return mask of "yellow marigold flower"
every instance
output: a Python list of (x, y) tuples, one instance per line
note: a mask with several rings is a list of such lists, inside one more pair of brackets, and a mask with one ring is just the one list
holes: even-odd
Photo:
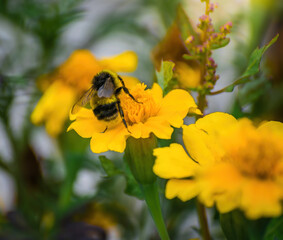
[(237, 120), (231, 115), (223, 113), (214, 113), (208, 115), (189, 126), (183, 126), (183, 139), (188, 155), (180, 144), (172, 144), (168, 147), (155, 149), (154, 154), (157, 158), (153, 169), (156, 174), (163, 178), (170, 179), (167, 184), (166, 189), (166, 197), (170, 199), (176, 197), (186, 201), (197, 196), (201, 202), (210, 208), (215, 202), (221, 214), (232, 210), (238, 208), (245, 212), (247, 218), (256, 219), (262, 217), (270, 217), (282, 214), (283, 186), (283, 123), (272, 121), (263, 123), (257, 128), (247, 118)]
[[(119, 117), (114, 122), (105, 122), (96, 118), (91, 109), (82, 108), (77, 114), (71, 116), (71, 120), (75, 120), (70, 126), (67, 131), (74, 129), (82, 138), (91, 138), (90, 146), (92, 151), (95, 153), (99, 153), (111, 150), (119, 152), (123, 152), (125, 150), (127, 138), (131, 136), (135, 138), (149, 138), (151, 133), (160, 138), (169, 140), (174, 129), (170, 126), (181, 127), (183, 123), (183, 118), (190, 112), (198, 114), (201, 114), (196, 105), (191, 95), (183, 90), (174, 90), (170, 92), (163, 98), (163, 94), (162, 90), (158, 84), (154, 84), (152, 89), (146, 89), (146, 84), (137, 84), (134, 88), (130, 89), (130, 92), (138, 102), (133, 101), (133, 99), (123, 92), (119, 96), (124, 114), (124, 117), (128, 126), (128, 131)], [(107, 131), (103, 132), (106, 128), (107, 126)]]
[[(77, 50), (72, 53), (70, 57), (53, 72), (42, 76), (39, 80), (39, 87), (44, 93), (31, 115), (31, 122), (37, 125), (45, 122), (47, 132), (52, 136), (56, 137), (60, 133), (62, 132), (64, 124), (68, 117), (69, 111), (80, 95), (81, 96), (91, 85), (91, 81), (96, 74), (104, 69), (108, 69), (117, 72), (131, 72), (135, 70), (137, 65), (137, 57), (134, 52), (128, 51), (110, 58), (96, 59), (94, 55), (88, 50)], [(122, 77), (126, 82), (130, 79), (134, 78), (128, 77)]]

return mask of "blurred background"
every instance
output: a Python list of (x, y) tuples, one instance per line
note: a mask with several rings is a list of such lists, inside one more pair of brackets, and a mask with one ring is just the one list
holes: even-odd
[[(134, 50), (139, 58), (138, 69), (132, 74), (150, 86), (154, 82), (155, 73), (150, 52), (162, 39), (173, 22), (178, 4), (182, 5), (193, 23), (197, 23), (198, 19), (204, 12), (205, 4), (198, 0), (65, 0), (58, 1), (30, 0), (0, 0), (0, 240), (31, 239), (86, 239), (106, 239), (110, 240), (123, 239), (159, 239), (152, 221), (142, 200), (138, 199), (139, 195), (128, 169), (122, 163), (122, 155), (110, 152), (105, 154), (113, 162), (112, 173), (101, 166), (102, 157), (91, 152), (89, 148), (89, 140), (78, 137), (76, 133), (63, 131), (57, 138), (50, 137), (46, 132), (44, 126), (34, 126), (30, 121), (30, 115), (42, 95), (36, 84), (37, 77), (51, 71), (68, 58), (73, 51), (79, 49), (88, 49), (98, 58), (118, 54), (126, 50)], [(283, 35), (283, 2), (278, 0), (217, 0), (219, 6), (211, 16), (216, 28), (230, 20), (233, 24), (230, 43), (227, 47), (215, 51), (213, 56), (218, 66), (219, 79), (216, 86), (216, 90), (223, 88), (241, 75), (247, 65), (250, 54), (256, 47), (265, 44), (278, 33)], [(237, 117), (247, 116), (254, 119), (283, 121), (283, 99), (282, 68), (283, 59), (282, 36), (267, 52), (261, 66), (261, 71), (253, 82), (237, 88), (232, 92), (208, 97), (208, 108), (206, 113), (218, 111), (230, 112)], [(178, 200), (168, 201), (162, 198), (162, 204), (170, 236), (175, 240), (199, 237), (197, 217), (193, 209), (194, 203), (183, 203)], [(220, 227), (214, 222), (218, 214), (210, 208), (210, 225), (215, 239), (223, 239)], [(124, 174), (115, 174), (119, 170)], [(65, 129), (70, 122), (66, 122)]]

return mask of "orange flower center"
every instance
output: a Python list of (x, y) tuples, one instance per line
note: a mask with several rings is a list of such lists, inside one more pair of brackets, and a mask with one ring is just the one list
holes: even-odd
[(158, 105), (154, 99), (154, 98), (150, 89), (145, 90), (146, 86), (145, 84), (138, 84), (134, 89), (130, 90), (131, 95), (132, 94), (136, 101), (135, 101), (128, 95), (124, 93), (120, 95), (121, 106), (123, 110), (125, 119), (128, 124), (131, 125), (141, 122), (143, 123), (150, 117), (155, 116), (158, 112), (160, 108), (159, 103)]
[(270, 133), (257, 131), (254, 126), (244, 126), (231, 134), (230, 132), (229, 140), (225, 137), (222, 141), (226, 151), (225, 150), (226, 154), (223, 159), (230, 162), (240, 170), (244, 175), (261, 179), (270, 179), (274, 177), (274, 172), (279, 162), (283, 160), (283, 153), (282, 144), (279, 138)]

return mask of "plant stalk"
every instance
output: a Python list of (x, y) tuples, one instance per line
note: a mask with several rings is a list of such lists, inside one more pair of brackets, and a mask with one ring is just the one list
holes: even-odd
[[(201, 204), (197, 198), (196, 200), (196, 204), (198, 216), (201, 231), (202, 239), (205, 240), (211, 240), (207, 219), (206, 212), (204, 205), (202, 203)], [(198, 107), (203, 114), (205, 109), (207, 105), (206, 99), (206, 95), (204, 94), (199, 93), (198, 98)], [(196, 119), (196, 120), (201, 117), (203, 116), (198, 116)]]
[(198, 216), (201, 230), (202, 239), (205, 240), (211, 240), (210, 234), (209, 231), (207, 219), (206, 212), (204, 205), (197, 200), (199, 199), (196, 199), (196, 203)]
[(158, 191), (157, 183), (155, 180), (155, 182), (148, 184), (140, 184), (147, 205), (159, 233), (161, 240), (170, 240), (165, 224), (163, 218), (161, 209), (159, 196)]

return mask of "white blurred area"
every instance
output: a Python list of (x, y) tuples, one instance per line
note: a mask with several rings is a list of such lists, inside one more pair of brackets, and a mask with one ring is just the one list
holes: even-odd
[(1, 170), (0, 171), (0, 211), (3, 212), (13, 209), (15, 193), (15, 184), (12, 178), (5, 172)]
[(100, 176), (94, 172), (86, 169), (84, 169), (80, 171), (77, 177), (77, 180), (74, 185), (74, 191), (77, 195), (82, 196), (91, 196), (95, 194), (97, 189), (96, 188), (101, 176)]
[[(249, 37), (249, 26), (245, 23), (244, 18), (249, 12), (249, 0), (218, 0), (219, 5), (212, 17), (217, 26), (219, 26), (231, 20), (237, 15), (241, 14), (244, 17), (239, 26), (233, 26), (232, 31), (238, 31), (230, 35), (231, 41), (229, 45), (223, 49), (215, 51), (214, 57), (218, 66), (218, 73), (221, 77), (216, 86), (216, 90), (221, 89), (233, 81), (236, 77), (232, 67), (236, 47), (238, 41), (248, 41)], [(60, 52), (53, 65), (55, 66), (65, 60), (73, 50), (79, 48), (91, 31), (89, 30), (97, 28), (97, 20), (111, 11), (119, 11), (123, 12), (126, 8), (131, 8), (135, 1), (117, 0), (88, 0), (83, 3), (81, 8), (84, 12), (83, 17), (78, 21), (72, 24), (65, 29), (61, 42)], [(143, 40), (129, 34), (116, 32), (95, 43), (90, 49), (97, 57), (109, 56), (120, 53), (126, 50), (132, 50), (137, 52), (140, 60), (138, 68), (135, 76), (148, 83), (152, 82), (152, 75), (153, 71), (147, 71), (148, 67), (153, 69), (150, 60), (150, 52), (153, 47)], [(39, 127), (32, 132), (32, 139), (30, 143), (34, 148), (37, 155), (46, 158), (53, 158), (58, 159), (58, 170), (62, 177), (64, 177), (63, 160), (58, 149), (56, 141), (47, 135), (43, 127)], [(86, 196), (95, 193), (97, 184), (100, 178), (97, 174), (89, 170), (84, 169), (79, 172), (74, 187), (74, 192), (79, 195)], [(38, 44), (35, 40), (25, 36), (21, 37), (27, 41), (27, 49), (22, 49), (23, 53), (15, 66), (11, 68), (11, 74), (20, 74), (25, 70), (32, 67), (36, 64), (37, 53), (31, 49), (38, 48)], [(7, 211), (12, 209), (15, 196), (15, 189), (14, 184), (9, 176), (0, 170), (0, 209)], [(157, 13), (157, 9), (146, 9), (141, 15), (137, 16), (135, 21), (139, 21), (144, 27), (149, 28), (151, 33), (157, 36), (161, 36), (165, 34), (165, 30), (162, 26), (161, 21)], [(217, 96), (208, 97), (209, 106), (207, 112), (223, 111), (225, 112), (229, 111), (234, 93), (224, 93)], [(26, 110), (25, 103), (20, 101), (13, 105), (11, 112), (11, 127), (14, 131), (14, 135), (18, 138), (23, 125), (23, 117), (29, 117), (24, 115)], [(13, 51), (13, 47), (18, 49), (21, 47), (13, 43), (13, 39), (17, 36), (22, 34), (17, 30), (11, 33), (5, 22), (0, 22), (0, 38), (5, 38), (8, 43), (11, 39), (8, 50), (0, 48), (0, 61), (8, 52), (6, 51)], [(200, 3), (200, 0), (183, 0), (186, 11), (193, 21), (197, 22), (198, 17), (204, 13), (204, 3)], [(0, 152), (1, 158), (13, 161), (13, 156), (10, 143), (6, 141), (7, 136), (4, 130), (0, 123)], [(196, 221), (193, 225), (197, 225)], [(21, 62), (25, 64), (20, 65)]]

